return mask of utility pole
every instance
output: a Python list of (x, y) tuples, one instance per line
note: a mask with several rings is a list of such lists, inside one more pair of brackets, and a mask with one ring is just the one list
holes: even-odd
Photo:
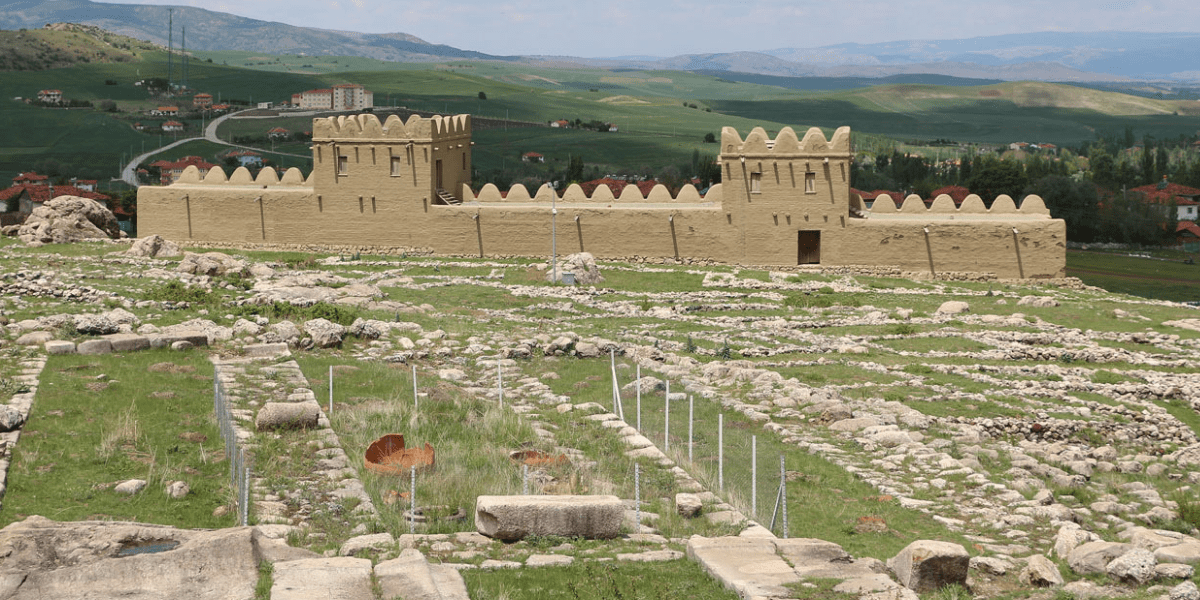
[(173, 54), (172, 50), (173, 46), (173, 9), (169, 9), (169, 26), (168, 49), (168, 85), (167, 92), (170, 97), (173, 87), (172, 83), (173, 75)]

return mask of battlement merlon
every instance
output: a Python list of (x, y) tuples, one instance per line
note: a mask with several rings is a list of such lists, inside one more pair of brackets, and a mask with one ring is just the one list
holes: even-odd
[(396, 115), (391, 115), (382, 124), (376, 115), (368, 113), (313, 119), (313, 141), (319, 143), (373, 142), (377, 143), (414, 142), (436, 143), (441, 141), (469, 138), (471, 134), (471, 116), (466, 114), (447, 116), (436, 115), (428, 118), (412, 115), (406, 122)]
[(744, 140), (733, 127), (723, 127), (721, 138), (721, 160), (743, 157), (767, 158), (804, 157), (819, 157), (850, 158), (850, 127), (844, 126), (837, 129), (831, 138), (827, 139), (819, 128), (813, 127), (806, 132), (803, 139), (799, 139), (792, 127), (786, 127), (772, 140), (762, 127), (755, 127)]

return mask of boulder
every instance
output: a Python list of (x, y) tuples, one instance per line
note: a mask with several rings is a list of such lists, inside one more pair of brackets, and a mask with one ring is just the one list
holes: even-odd
[(624, 505), (617, 496), (605, 495), (583, 496), (566, 495), (560, 496), (518, 496), (481, 496), (477, 499), (475, 519), (476, 528), (482, 535), (503, 540), (519, 540), (532, 535), (609, 539), (619, 535), (624, 513)]
[(145, 480), (137, 479), (132, 479), (120, 483), (114, 487), (114, 491), (120, 494), (129, 495), (135, 495), (146, 487), (147, 483)]
[(168, 497), (175, 499), (181, 499), (187, 496), (190, 492), (190, 487), (185, 481), (173, 481), (166, 486), (165, 491)]
[(1064, 581), (1057, 565), (1042, 554), (1030, 556), (1027, 560), (1027, 565), (1019, 574), (1019, 581), (1024, 584), (1036, 587), (1050, 587), (1063, 585)]
[(180, 247), (176, 244), (161, 237), (160, 235), (154, 234), (137, 240), (125, 254), (130, 256), (152, 258), (160, 257), (163, 258), (180, 256), (182, 253)]
[(1196, 584), (1190, 581), (1185, 581), (1172, 588), (1169, 592), (1168, 596), (1169, 600), (1200, 600), (1200, 589), (1197, 588)]
[(339, 324), (335, 323), (323, 318), (319, 318), (305, 322), (303, 328), (304, 332), (312, 338), (314, 347), (321, 348), (326, 348), (337, 347), (341, 345), (346, 331), (345, 327)]
[(352, 324), (349, 331), (353, 335), (360, 338), (373, 340), (388, 335), (390, 328), (389, 324), (385, 322), (377, 320), (365, 320), (361, 318), (357, 318)]
[(1018, 306), (1049, 307), (1056, 307), (1060, 305), (1058, 301), (1051, 297), (1047, 296), (1035, 296), (1031, 295), (1022, 297), (1017, 304)]
[(1112, 560), (1105, 569), (1109, 576), (1126, 583), (1143, 584), (1155, 578), (1156, 574), (1155, 568), (1157, 563), (1154, 554), (1147, 550), (1140, 548), (1135, 548)]
[(32, 346), (41, 345), (54, 340), (54, 333), (47, 331), (33, 331), (22, 335), (14, 342), (18, 345), (25, 346)]
[(946, 301), (940, 305), (936, 312), (940, 314), (957, 314), (969, 312), (969, 303), (962, 301)]
[(0, 405), (0, 431), (8, 432), (21, 427), (24, 422), (24, 416), (20, 410), (9, 405)]
[(320, 413), (320, 408), (317, 402), (311, 400), (302, 402), (268, 402), (264, 404), (257, 414), (255, 422), (256, 428), (260, 431), (280, 429), (307, 428), (313, 428), (317, 426)]
[(72, 196), (59, 196), (35, 208), (18, 230), (18, 237), (24, 242), (31, 245), (40, 245), (48, 243), (73, 243), (88, 239), (116, 239), (121, 236), (117, 220), (111, 211), (95, 200)]
[(457, 570), (449, 566), (440, 564), (430, 564), (419, 550), (409, 548), (402, 551), (396, 559), (381, 562), (374, 567), (374, 575), (381, 592), (381, 599), (402, 598), (406, 600), (469, 600), (464, 580)]
[[(573, 273), (576, 285), (592, 285), (604, 281), (597, 266), (593, 255), (586, 252), (581, 252), (564, 257), (558, 261), (557, 276), (561, 282), (564, 273)], [(546, 281), (554, 281), (555, 271), (552, 267), (547, 269)]]
[(245, 272), (245, 263), (228, 255), (219, 252), (197, 253), (185, 252), (180, 263), (176, 268), (176, 272), (187, 273), (196, 275), (217, 276), (228, 274), (239, 274)]
[(1070, 551), (1067, 557), (1068, 564), (1075, 573), (1080, 574), (1105, 573), (1106, 566), (1115, 559), (1134, 549), (1132, 545), (1123, 543), (1099, 541), (1092, 541), (1084, 544)]
[(80, 342), (77, 346), (77, 353), (81, 355), (93, 355), (108, 354), (112, 352), (112, 344), (106, 339), (91, 339)]
[(677, 493), (675, 497), (677, 513), (686, 518), (693, 518), (699, 515), (702, 509), (702, 501), (698, 495), (690, 493)]
[(894, 557), (888, 561), (888, 565), (894, 572), (898, 581), (907, 588), (919, 593), (933, 591), (952, 584), (965, 585), (968, 573), (970, 557), (965, 548), (959, 544), (930, 540), (918, 540), (909, 544)]
[(87, 335), (96, 335), (113, 334), (119, 331), (118, 323), (115, 322), (106, 315), (81, 313), (73, 316), (75, 330), (79, 333)]
[(261, 537), (254, 528), (232, 528), (213, 531), (184, 530), (163, 526), (123, 522), (89, 521), (59, 523), (35, 515), (0, 529), (0, 553), (5, 556), (0, 583), (0, 596), (19, 600), (47, 598), (65, 599), (126, 598), (147, 600), (174, 598), (252, 598), (257, 580), (257, 543)]
[(1071, 523), (1060, 528), (1057, 534), (1054, 545), (1054, 556), (1063, 559), (1067, 558), (1072, 550), (1084, 543), (1094, 541), (1099, 541), (1099, 537), (1095, 534), (1080, 528), (1078, 524)]

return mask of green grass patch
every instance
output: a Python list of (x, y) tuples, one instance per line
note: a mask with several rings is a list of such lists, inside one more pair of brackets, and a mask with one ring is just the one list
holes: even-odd
[(485, 570), (473, 569), (462, 572), (470, 597), (479, 600), (574, 600), (626, 598), (652, 598), (666, 600), (736, 600), (737, 595), (706, 574), (697, 563), (685, 560), (653, 563), (607, 562), (586, 561), (560, 567)]
[[(213, 517), (213, 510), (231, 500), (224, 446), (212, 415), (212, 368), (202, 353), (181, 353), (164, 350), (149, 350), (131, 354), (51, 356), (43, 370), (33, 410), (16, 447), (0, 522), (5, 525), (36, 513), (60, 521), (92, 519), (140, 521), (189, 528), (231, 526), (234, 517)], [(134, 496), (118, 495), (110, 485), (129, 479), (145, 479), (149, 486)], [(188, 482), (190, 495), (176, 501), (165, 495), (165, 483), (177, 480)]]

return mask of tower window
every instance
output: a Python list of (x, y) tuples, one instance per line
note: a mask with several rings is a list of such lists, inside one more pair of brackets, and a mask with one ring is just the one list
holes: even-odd
[(750, 189), (751, 193), (761, 193), (761, 183), (762, 173), (758, 172), (751, 172), (750, 175)]
[(348, 172), (348, 156), (337, 156), (338, 175), (346, 175)]
[(396, 177), (401, 176), (401, 158), (398, 156), (392, 156), (390, 164), (391, 164), (391, 176)]
[(816, 173), (809, 172), (805, 174), (805, 193), (816, 193), (815, 186), (816, 188)]

